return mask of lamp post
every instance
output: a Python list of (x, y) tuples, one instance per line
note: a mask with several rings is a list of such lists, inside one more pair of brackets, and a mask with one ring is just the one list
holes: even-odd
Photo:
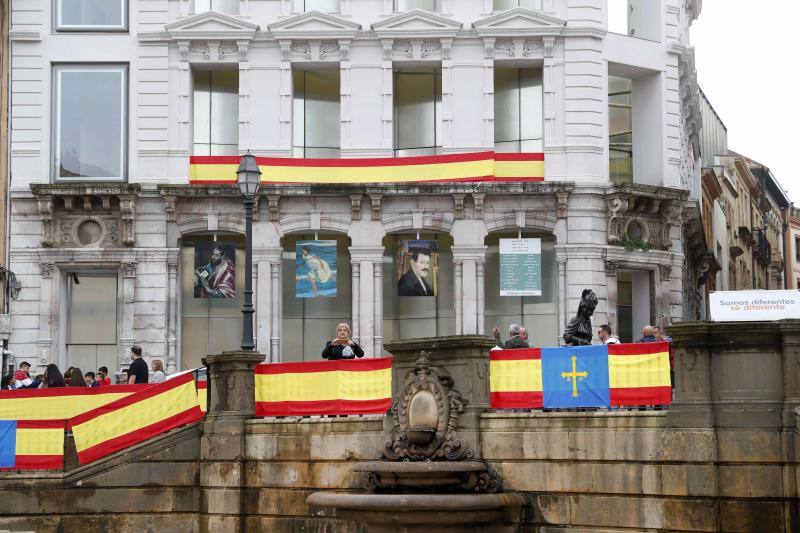
[(256, 350), (253, 338), (253, 319), (254, 309), (252, 299), (252, 230), (253, 210), (260, 185), (261, 173), (255, 157), (249, 151), (240, 159), (240, 165), (237, 171), (237, 184), (244, 198), (245, 216), (245, 279), (244, 302), (242, 310), (243, 318), (241, 349), (247, 351)]

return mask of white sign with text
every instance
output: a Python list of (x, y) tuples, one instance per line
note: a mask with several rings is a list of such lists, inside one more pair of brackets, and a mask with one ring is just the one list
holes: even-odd
[(800, 291), (758, 290), (750, 291), (719, 291), (709, 294), (710, 319), (715, 322), (732, 321), (768, 321), (786, 319), (800, 319)]

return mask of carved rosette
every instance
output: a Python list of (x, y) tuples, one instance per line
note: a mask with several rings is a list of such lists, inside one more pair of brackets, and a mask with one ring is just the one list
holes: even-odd
[[(458, 391), (452, 390), (453, 380), (445, 371), (430, 365), (427, 353), (423, 352), (412, 370), (406, 374), (403, 385), (391, 410), (395, 422), (392, 439), (386, 442), (383, 456), (388, 459), (417, 461), (434, 460), (450, 460), (469, 459), (475, 454), (472, 450), (464, 447), (458, 437), (456, 430), (459, 416), (464, 410), (465, 402)], [(436, 421), (429, 438), (420, 440), (416, 435), (422, 431), (412, 425), (413, 418), (418, 417), (413, 411), (415, 398), (429, 398), (433, 397), (437, 413), (426, 413), (427, 418)]]

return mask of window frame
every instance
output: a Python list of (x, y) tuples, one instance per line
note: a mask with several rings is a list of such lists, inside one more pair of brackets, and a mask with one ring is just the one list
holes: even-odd
[(129, 0), (119, 0), (121, 4), (122, 21), (120, 25), (70, 25), (62, 24), (61, 21), (63, 11), (62, 6), (63, 0), (53, 0), (53, 26), (54, 32), (60, 33), (64, 32), (119, 33), (125, 33), (129, 32), (130, 4)]
[[(514, 139), (498, 141), (496, 131), (497, 123), (496, 118), (494, 122), (495, 128), (493, 135), (494, 139), (494, 149), (496, 152), (517, 153), (538, 153), (544, 151), (545, 120), (544, 103), (544, 71), (543, 66), (510, 66), (508, 67), (495, 65), (494, 74), (495, 97), (497, 93), (497, 82), (496, 73), (498, 69), (512, 70), (516, 72), (516, 90), (519, 114), (518, 112), (516, 119), (516, 126), (517, 132)], [(537, 138), (530, 137), (526, 139), (523, 135), (523, 116), (522, 112), (523, 100), (523, 70), (538, 70), (541, 82), (541, 99), (540, 101), (541, 113), (539, 117), (541, 136)], [(536, 152), (530, 152), (522, 149), (524, 143), (538, 142), (541, 143), (541, 149)], [(506, 144), (508, 143), (516, 143), (516, 149), (512, 152), (505, 150), (498, 150), (498, 144)], [(494, 104), (495, 108), (494, 116), (497, 117), (497, 99)]]
[[(51, 115), (51, 181), (58, 183), (93, 182), (104, 182), (123, 183), (128, 181), (129, 171), (129, 110), (130, 100), (129, 75), (130, 67), (129, 63), (51, 63), (52, 82)], [(61, 110), (59, 104), (61, 92), (61, 71), (92, 71), (112, 70), (121, 73), (123, 79), (120, 104), (122, 109), (120, 159), (120, 176), (88, 177), (65, 177), (59, 176), (60, 151), (61, 143)]]
[[(189, 150), (192, 155), (213, 156), (220, 154), (213, 154), (212, 148), (225, 146), (229, 147), (234, 145), (227, 143), (217, 143), (213, 142), (211, 133), (213, 121), (213, 116), (215, 116), (213, 102), (213, 74), (215, 70), (201, 69), (190, 69), (190, 78), (191, 86), (190, 90), (191, 98), (191, 111), (192, 116), (190, 145)], [(209, 126), (209, 143), (200, 143), (196, 142), (195, 135), (198, 123), (195, 116), (196, 112), (196, 93), (195, 74), (202, 73), (208, 74), (209, 78), (209, 108), (208, 112)], [(239, 116), (237, 113), (236, 122), (236, 129), (237, 134), (235, 155), (237, 156), (241, 153), (239, 123)], [(240, 75), (238, 70), (231, 70), (226, 72), (236, 73), (237, 81), (237, 86), (236, 101), (238, 106), (240, 101), (241, 89), (238, 78)], [(208, 148), (208, 154), (200, 154), (196, 153), (196, 146), (201, 145)], [(227, 154), (230, 156), (234, 154)]]
[[(342, 14), (341, 7), (342, 0), (337, 0), (337, 4), (338, 6), (336, 11), (322, 11), (317, 9), (313, 9), (309, 10), (306, 5), (309, 0), (291, 0), (291, 12), (294, 14), (298, 14), (305, 13), (309, 11), (319, 11), (330, 14)], [(297, 9), (296, 4), (301, 3), (304, 5), (303, 6), (302, 10)]]
[(230, 13), (226, 11), (218, 11), (213, 8), (215, 0), (208, 0), (209, 4), (209, 9), (198, 10), (197, 5), (199, 0), (191, 0), (191, 4), (192, 14), (197, 14), (211, 12), (219, 13), (225, 15), (237, 16), (241, 14), (241, 0), (235, 0), (236, 6), (236, 13)]
[(521, 6), (521, 2), (524, 0), (513, 0), (516, 5), (512, 7), (506, 8), (499, 8), (495, 5), (498, 0), (492, 0), (492, 6), (493, 12), (499, 12), (506, 11), (520, 7), (531, 10), (540, 11), (544, 9), (544, 4), (543, 0), (538, 0), (539, 7), (533, 7)]
[[(419, 8), (401, 9), (400, 3), (404, 0), (393, 0), (392, 3), (393, 13), (404, 13), (416, 9), (423, 9)], [(433, 13), (443, 13), (444, 4), (443, 0), (434, 0), (434, 9), (430, 10), (423, 10)]]
[[(437, 155), (441, 153), (443, 146), (443, 138), (444, 134), (442, 121), (443, 107), (443, 81), (441, 67), (429, 70), (427, 69), (414, 69), (408, 70), (395, 68), (393, 71), (393, 84), (392, 88), (393, 100), (392, 120), (393, 134), (392, 142), (393, 150), (393, 157), (413, 157), (415, 156), (400, 155), (401, 152), (416, 150), (431, 150), (433, 155)], [(430, 74), (434, 75), (433, 86), (433, 122), (434, 144), (430, 146), (398, 147), (399, 127), (397, 98), (393, 96), (397, 94), (397, 79), (398, 75), (425, 75)], [(438, 101), (436, 90), (438, 82)]]

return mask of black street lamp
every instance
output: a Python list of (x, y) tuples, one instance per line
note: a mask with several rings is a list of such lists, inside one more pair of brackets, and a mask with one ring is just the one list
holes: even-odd
[(255, 351), (253, 336), (253, 319), (254, 309), (252, 299), (252, 230), (253, 210), (260, 185), (261, 173), (255, 157), (249, 151), (240, 159), (240, 165), (237, 171), (237, 184), (244, 198), (245, 216), (245, 279), (244, 302), (242, 310), (243, 317), (242, 338), (241, 349), (247, 351)]

